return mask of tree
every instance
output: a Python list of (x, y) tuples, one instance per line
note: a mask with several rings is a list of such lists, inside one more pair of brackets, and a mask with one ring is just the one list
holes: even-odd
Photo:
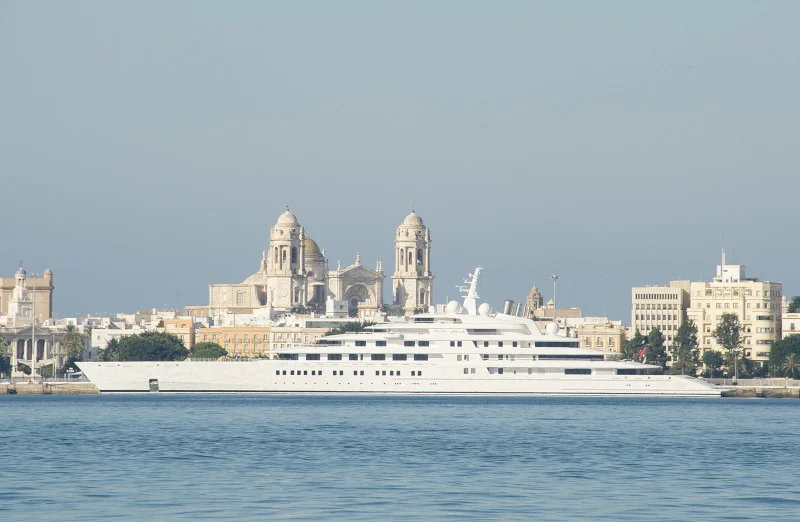
[(776, 342), (772, 345), (769, 356), (769, 373), (773, 376), (786, 376), (782, 367), (789, 355), (794, 354), (800, 359), (800, 335), (789, 335), (786, 338)]
[(788, 307), (788, 313), (795, 313), (800, 312), (800, 296), (795, 296), (793, 297), (792, 297)]
[(786, 358), (783, 364), (781, 365), (781, 369), (785, 376), (794, 379), (796, 379), (800, 373), (800, 357), (794, 353), (790, 353)]
[(356, 333), (365, 331), (366, 327), (374, 325), (374, 322), (362, 322), (350, 321), (329, 330), (322, 336), (317, 339), (317, 344), (322, 344), (322, 339), (327, 336), (336, 335), (347, 333)]
[(666, 368), (667, 356), (664, 344), (664, 337), (661, 331), (656, 328), (654, 328), (648, 333), (646, 346), (647, 348), (645, 357), (646, 363), (661, 366), (663, 372)]
[(61, 371), (65, 372), (69, 369), (77, 370), (75, 363), (81, 361), (83, 353), (86, 347), (87, 340), (87, 336), (78, 331), (73, 324), (69, 324), (66, 329), (66, 333), (61, 338), (61, 343), (67, 356)]
[(706, 350), (702, 356), (702, 361), (706, 368), (706, 370), (703, 375), (705, 377), (720, 377), (722, 373), (720, 369), (724, 362), (722, 354), (715, 350)]
[(166, 361), (183, 360), (189, 353), (179, 338), (174, 335), (163, 332), (155, 332), (151, 331), (123, 337), (118, 340), (112, 338), (102, 355), (98, 360), (107, 361)]
[(699, 363), (699, 352), (697, 338), (697, 329), (695, 325), (692, 321), (687, 321), (680, 326), (674, 338), (670, 351), (673, 359), (673, 363), (670, 369), (670, 373), (696, 376), (697, 367)]
[(191, 349), (189, 355), (193, 358), (202, 358), (215, 359), (227, 356), (227, 351), (217, 343), (211, 342), (201, 342), (194, 345)]
[(11, 350), (10, 346), (8, 342), (4, 337), (0, 336), (0, 377), (8, 375), (10, 376), (11, 372), (11, 364), (10, 362)]
[(103, 349), (98, 351), (97, 358), (96, 356), (97, 361), (108, 362), (119, 361), (119, 343), (116, 338), (112, 338), (112, 339), (108, 341), (107, 346)]
[(712, 334), (727, 353), (728, 357), (727, 365), (729, 377), (733, 374), (738, 376), (738, 352), (741, 345), (741, 325), (737, 314), (727, 313), (723, 313), (720, 321)]
[(621, 347), (621, 355), (624, 360), (637, 360), (639, 355), (646, 344), (647, 338), (641, 334), (637, 329), (632, 339), (626, 340)]

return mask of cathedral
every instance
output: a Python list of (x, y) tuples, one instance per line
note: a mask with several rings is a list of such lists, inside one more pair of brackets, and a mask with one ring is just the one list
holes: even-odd
[(395, 270), (392, 280), (393, 304), (387, 307), (383, 300), (384, 273), (381, 260), (376, 261), (375, 269), (362, 265), (360, 255), (356, 253), (355, 262), (345, 267), (337, 263), (336, 269), (330, 269), (324, 251), (308, 236), (295, 215), (287, 208), (271, 229), (268, 248), (263, 251), (258, 271), (239, 284), (213, 284), (209, 286), (209, 315), (216, 318), (223, 314), (249, 314), (258, 309), (266, 309), (278, 314), (291, 312), (369, 318), (384, 312), (409, 315), (416, 312), (427, 310), (432, 303), (433, 276), (430, 270), (430, 232), (414, 210), (401, 223), (395, 234)]

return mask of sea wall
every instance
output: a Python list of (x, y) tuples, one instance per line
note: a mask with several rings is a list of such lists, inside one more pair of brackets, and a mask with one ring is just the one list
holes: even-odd
[(726, 397), (761, 398), (800, 398), (800, 387), (768, 387), (746, 386), (733, 387), (722, 395)]
[(0, 383), (0, 395), (11, 395), (15, 394), (22, 395), (42, 395), (69, 394), (73, 395), (84, 394), (99, 394), (97, 389), (91, 382), (82, 382), (70, 383), (56, 382), (54, 383)]

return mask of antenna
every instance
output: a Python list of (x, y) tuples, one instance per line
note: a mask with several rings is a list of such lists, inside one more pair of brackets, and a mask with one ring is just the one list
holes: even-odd
[(469, 284), (469, 287), (463, 286), (458, 286), (459, 290), (467, 293), (464, 296), (464, 307), (470, 315), (477, 315), (477, 300), (479, 297), (477, 291), (478, 280), (482, 269), (481, 267), (476, 267), (474, 273), (470, 275), (471, 280), (465, 280), (465, 284)]

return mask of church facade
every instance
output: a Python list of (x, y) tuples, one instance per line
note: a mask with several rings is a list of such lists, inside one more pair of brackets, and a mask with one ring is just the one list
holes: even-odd
[[(224, 314), (251, 314), (257, 309), (267, 308), (277, 314), (294, 313), (334, 314), (352, 317), (370, 318), (388, 310), (383, 301), (384, 274), (381, 260), (377, 261), (374, 269), (363, 265), (358, 253), (353, 264), (343, 267), (338, 263), (336, 269), (330, 270), (324, 252), (307, 234), (295, 215), (288, 208), (271, 228), (268, 248), (263, 251), (258, 271), (239, 284), (213, 284), (209, 286), (209, 315), (216, 318)], [(430, 271), (430, 233), (413, 210), (398, 227), (395, 238), (396, 267), (392, 280), (393, 298), (392, 312), (409, 314), (426, 309), (432, 301), (433, 276)]]
[(53, 273), (50, 269), (45, 270), (43, 277), (30, 277), (20, 264), (19, 268), (13, 278), (0, 278), (0, 320), (11, 323), (15, 321), (29, 325), (35, 312), (37, 322), (43, 322), (52, 318)]

